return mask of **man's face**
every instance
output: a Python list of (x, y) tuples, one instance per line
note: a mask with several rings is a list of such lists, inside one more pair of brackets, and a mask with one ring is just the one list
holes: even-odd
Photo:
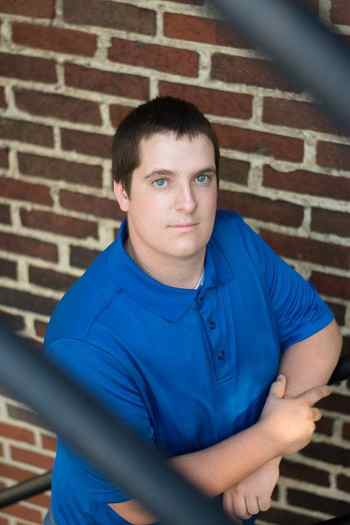
[(202, 257), (213, 228), (217, 203), (217, 186), (214, 147), (209, 139), (204, 134), (193, 138), (186, 136), (177, 139), (174, 133), (159, 133), (141, 141), (139, 149), (140, 165), (132, 174), (130, 194), (127, 196), (120, 184), (115, 184), (115, 193), (121, 209), (127, 213), (130, 244), (141, 264), (145, 258), (146, 265), (159, 262), (169, 262), (173, 260)]

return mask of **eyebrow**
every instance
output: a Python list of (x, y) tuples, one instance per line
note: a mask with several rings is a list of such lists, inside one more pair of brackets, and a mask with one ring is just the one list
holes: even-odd
[[(164, 169), (156, 169), (151, 172), (145, 176), (145, 180), (154, 176), (173, 176), (177, 173), (170, 170)], [(208, 166), (196, 172), (194, 175), (197, 175), (210, 172), (215, 174), (216, 176), (216, 168), (212, 166)]]

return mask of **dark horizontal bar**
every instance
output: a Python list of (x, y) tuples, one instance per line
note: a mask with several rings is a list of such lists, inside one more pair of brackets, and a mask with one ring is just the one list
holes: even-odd
[(0, 493), (0, 509), (14, 504), (18, 502), (29, 498), (36, 495), (43, 493), (51, 488), (51, 471), (46, 473), (35, 477), (17, 484), (14, 486), (3, 489)]
[(314, 525), (350, 525), (350, 514), (348, 514), (346, 515), (340, 516), (335, 518), (317, 523)]

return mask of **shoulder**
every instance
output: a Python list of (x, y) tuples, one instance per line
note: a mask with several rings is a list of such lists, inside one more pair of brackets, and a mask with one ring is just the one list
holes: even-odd
[(56, 306), (50, 320), (46, 336), (46, 343), (63, 338), (71, 338), (78, 339), (85, 338), (94, 324), (103, 314), (107, 313), (110, 306), (113, 302), (118, 301), (120, 294), (120, 286), (118, 272), (113, 272), (111, 261), (113, 257), (113, 243), (99, 255), (85, 272), (73, 285), (66, 293)]

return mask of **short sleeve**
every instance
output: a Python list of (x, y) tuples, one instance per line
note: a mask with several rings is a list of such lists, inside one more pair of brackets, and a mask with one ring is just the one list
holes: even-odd
[(292, 345), (309, 337), (325, 327), (334, 319), (330, 310), (312, 285), (308, 282), (271, 249), (269, 245), (247, 225), (250, 239), (254, 246), (253, 251), (258, 263), (263, 281), (278, 327), (281, 349), (285, 350)]
[[(45, 350), (48, 356), (59, 366), (93, 394), (110, 410), (135, 430), (139, 436), (145, 440), (152, 442), (154, 437), (153, 428), (150, 418), (136, 380), (132, 376), (120, 348), (107, 349), (93, 345), (83, 340), (66, 338), (57, 340), (51, 343), (46, 341)], [(110, 503), (117, 503), (131, 498), (104, 479), (87, 463), (77, 457), (77, 470), (82, 463), (88, 474), (88, 479), (83, 480), (95, 501)], [(74, 461), (74, 454), (70, 460)]]

